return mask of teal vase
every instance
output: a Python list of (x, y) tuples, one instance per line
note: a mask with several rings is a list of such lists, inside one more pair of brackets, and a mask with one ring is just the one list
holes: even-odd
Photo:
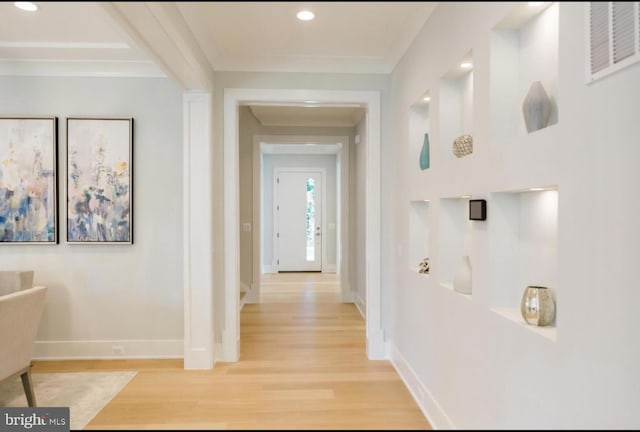
[(429, 168), (430, 164), (429, 151), (430, 153), (429, 137), (428, 133), (424, 133), (424, 140), (422, 148), (420, 155), (420, 161), (419, 159), (421, 171)]

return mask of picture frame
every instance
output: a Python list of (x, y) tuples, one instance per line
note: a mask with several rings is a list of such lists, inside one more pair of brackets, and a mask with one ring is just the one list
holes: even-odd
[(57, 167), (57, 116), (0, 116), (0, 244), (58, 244), (58, 215), (57, 196), (58, 190)]
[(67, 244), (133, 244), (133, 117), (86, 117), (72, 116), (66, 118), (67, 158), (67, 207), (66, 211), (67, 223)]

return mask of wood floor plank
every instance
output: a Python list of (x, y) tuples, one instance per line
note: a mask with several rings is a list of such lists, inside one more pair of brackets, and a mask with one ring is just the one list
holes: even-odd
[(85, 429), (101, 430), (294, 430), (360, 429), (369, 430), (432, 429), (389, 361), (371, 361), (366, 358), (365, 323), (354, 305), (340, 303), (339, 279), (336, 275), (285, 273), (263, 277), (261, 304), (246, 304), (241, 311), (241, 348), (240, 361), (236, 363), (217, 363), (212, 371), (185, 371), (182, 360), (39, 361), (34, 363), (33, 373), (78, 371), (137, 370), (138, 374), (89, 424)]

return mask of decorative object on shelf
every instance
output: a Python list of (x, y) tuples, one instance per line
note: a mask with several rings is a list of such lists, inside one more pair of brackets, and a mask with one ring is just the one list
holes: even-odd
[(421, 170), (429, 169), (430, 165), (430, 153), (429, 133), (424, 133), (424, 139), (419, 161)]
[(486, 200), (482, 199), (471, 199), (469, 202), (469, 220), (473, 220), (482, 221), (486, 220)]
[(469, 256), (464, 256), (462, 259), (454, 278), (453, 285), (455, 291), (465, 294), (472, 294), (471, 275), (471, 265)]
[(464, 134), (456, 138), (453, 142), (453, 152), (456, 157), (460, 158), (467, 155), (471, 154), (473, 151), (473, 139), (472, 135), (468, 134)]
[(531, 85), (529, 90), (524, 100), (522, 108), (526, 127), (528, 133), (541, 129), (547, 126), (550, 117), (551, 109), (551, 102), (545, 90), (540, 81), (534, 81)]
[(418, 273), (423, 274), (428, 274), (429, 272), (430, 267), (429, 264), (429, 258), (427, 257), (420, 262), (418, 269)]
[(551, 324), (555, 317), (556, 307), (555, 300), (553, 296), (552, 290), (547, 287), (541, 286), (527, 286), (524, 292), (521, 303), (521, 313), (525, 321), (530, 325), (543, 326), (547, 326)]

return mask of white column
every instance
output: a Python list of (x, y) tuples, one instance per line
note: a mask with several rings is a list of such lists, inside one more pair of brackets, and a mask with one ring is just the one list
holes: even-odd
[(206, 92), (185, 92), (183, 100), (183, 182), (184, 268), (184, 315), (185, 323), (184, 346), (184, 369), (212, 369), (215, 363), (214, 346), (213, 309), (213, 228), (212, 211), (213, 187), (211, 175), (212, 169), (212, 111), (211, 94)]
[(367, 354), (370, 360), (387, 358), (384, 342), (384, 332), (382, 327), (381, 292), (381, 233), (380, 216), (381, 212), (380, 155), (380, 95), (371, 96), (366, 121), (367, 128), (366, 193), (366, 214), (365, 218), (366, 242), (366, 284), (367, 288), (366, 297), (366, 314)]
[(238, 124), (238, 99), (229, 96), (229, 90), (225, 89), (224, 104), (224, 228), (224, 244), (225, 250), (224, 261), (225, 283), (225, 327), (222, 333), (222, 354), (220, 358), (226, 362), (235, 362), (239, 360), (240, 324), (239, 301), (240, 285), (239, 270), (239, 171)]

